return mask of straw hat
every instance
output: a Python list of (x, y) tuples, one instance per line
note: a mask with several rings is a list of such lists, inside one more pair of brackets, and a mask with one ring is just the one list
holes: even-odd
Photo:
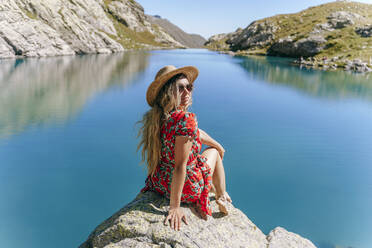
[(173, 65), (167, 65), (159, 70), (156, 75), (154, 80), (149, 86), (147, 90), (146, 97), (146, 99), (148, 103), (152, 108), (154, 104), (154, 102), (160, 90), (165, 83), (171, 78), (177, 74), (182, 73), (186, 75), (189, 82), (189, 83), (193, 84), (193, 83), (197, 77), (199, 72), (197, 68), (193, 66), (187, 66), (179, 68), (177, 68)]

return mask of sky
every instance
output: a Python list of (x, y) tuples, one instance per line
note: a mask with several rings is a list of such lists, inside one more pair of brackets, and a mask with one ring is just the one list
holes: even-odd
[[(206, 39), (215, 34), (234, 32), (238, 27), (245, 28), (253, 21), (278, 14), (283, 14), (296, 13), (309, 7), (318, 5), (329, 2), (329, 0), (232, 0), (228, 1), (218, 0), (135, 0), (145, 9), (145, 14), (154, 15), (159, 15), (163, 18), (167, 19), (187, 33), (194, 34), (199, 34)], [(362, 2), (372, 4), (372, 0), (361, 0), (357, 2)]]

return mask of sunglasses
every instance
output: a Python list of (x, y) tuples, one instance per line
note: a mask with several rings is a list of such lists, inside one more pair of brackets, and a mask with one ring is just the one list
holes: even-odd
[(185, 89), (185, 88), (189, 91), (187, 92), (191, 92), (193, 89), (193, 84), (189, 84), (185, 86), (183, 85), (178, 85), (178, 89), (181, 94)]

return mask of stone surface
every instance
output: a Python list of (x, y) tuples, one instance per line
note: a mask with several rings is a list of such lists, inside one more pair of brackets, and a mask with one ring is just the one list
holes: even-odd
[(333, 28), (338, 29), (343, 28), (347, 26), (352, 25), (355, 23), (354, 19), (362, 19), (362, 16), (359, 15), (355, 13), (344, 11), (339, 11), (332, 13), (327, 17), (329, 25)]
[(262, 48), (271, 43), (275, 38), (275, 32), (281, 28), (268, 21), (263, 22), (255, 22), (251, 23), (248, 27), (241, 31), (239, 35), (232, 37), (228, 42), (231, 46), (233, 50), (247, 49), (258, 48)]
[(232, 41), (234, 39), (241, 34), (243, 30), (242, 28), (237, 28), (236, 31), (229, 33), (223, 33), (214, 35), (209, 38), (204, 44), (206, 46), (210, 45), (211, 44), (217, 45), (217, 49), (225, 50), (230, 49), (230, 45), (233, 44)]
[(313, 243), (310, 240), (303, 238), (297, 234), (288, 231), (281, 227), (277, 227), (271, 231), (267, 237), (268, 243), (269, 241), (268, 246), (267, 248), (297, 248), (301, 248), (314, 247)]
[(290, 38), (280, 39), (271, 46), (268, 50), (268, 55), (275, 55), (293, 57), (299, 57), (303, 56), (306, 57), (315, 55), (324, 49), (324, 45), (326, 41), (322, 36), (309, 36), (311, 37), (301, 39), (297, 41), (294, 41)]
[[(147, 32), (154, 37), (144, 35), (150, 39), (149, 45), (130, 38), (128, 43), (139, 46), (146, 48), (151, 48), (153, 42), (157, 42), (162, 46), (171, 48), (184, 47), (163, 30), (158, 29), (149, 23), (141, 5), (131, 0), (116, 0), (110, 1), (96, 0), (0, 0), (0, 58), (19, 56), (31, 57), (36, 56), (50, 56), (95, 53), (106, 53), (119, 52), (128, 49), (121, 44), (123, 30), (116, 30), (115, 22), (119, 22), (134, 32), (140, 33)], [(128, 34), (129, 38), (134, 35)]]
[(308, 240), (296, 234), (287, 231), (283, 228), (277, 227), (267, 236), (241, 211), (230, 204), (230, 215), (224, 215), (219, 212), (213, 194), (210, 195), (213, 216), (206, 221), (200, 218), (196, 213), (192, 206), (188, 204), (182, 204), (181, 206), (187, 217), (188, 225), (182, 223), (181, 231), (175, 231), (168, 226), (163, 224), (169, 208), (169, 201), (156, 193), (150, 191), (145, 193), (140, 193), (132, 202), (125, 206), (97, 227), (89, 236), (86, 242), (80, 245), (80, 248), (108, 248), (131, 247), (224, 247), (277, 248), (284, 248), (295, 247), (294, 244), (301, 244), (300, 248), (315, 248), (315, 246)]
[(368, 38), (366, 37), (372, 37), (372, 25), (367, 25), (369, 26), (355, 28), (357, 29), (354, 31), (362, 37)]

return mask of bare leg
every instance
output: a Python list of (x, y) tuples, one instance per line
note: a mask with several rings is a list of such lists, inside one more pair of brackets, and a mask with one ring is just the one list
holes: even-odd
[(206, 157), (207, 157), (208, 161), (207, 162), (211, 169), (212, 173), (212, 182), (215, 188), (216, 194), (217, 203), (219, 203), (220, 209), (223, 212), (227, 213), (226, 204), (222, 201), (227, 201), (231, 202), (231, 197), (227, 194), (226, 189), (225, 174), (222, 160), (218, 152), (215, 148), (209, 147), (201, 154)]
[(209, 148), (209, 147), (201, 154), (206, 157), (207, 157), (207, 162), (211, 169), (212, 173), (212, 182), (215, 188), (216, 192), (216, 196), (222, 195), (226, 190), (225, 175), (222, 160), (218, 152), (215, 148)]

